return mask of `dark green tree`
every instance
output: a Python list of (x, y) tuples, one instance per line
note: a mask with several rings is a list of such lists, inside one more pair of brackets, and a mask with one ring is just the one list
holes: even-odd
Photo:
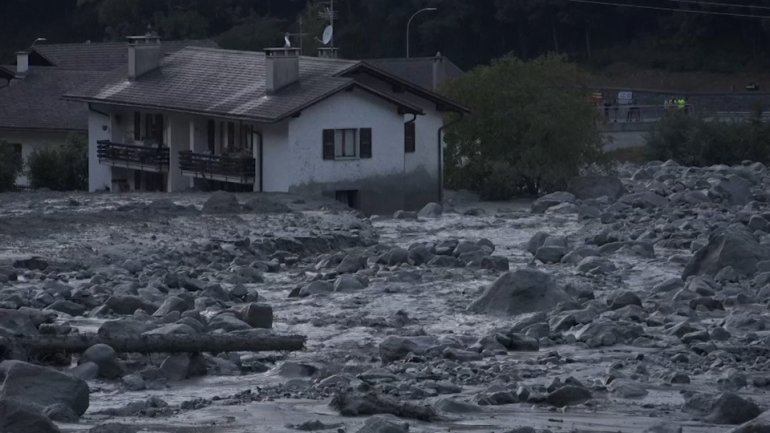
[(0, 192), (12, 190), (15, 188), (15, 183), (17, 176), (22, 172), (22, 160), (20, 155), (17, 150), (19, 145), (16, 145), (0, 140)]

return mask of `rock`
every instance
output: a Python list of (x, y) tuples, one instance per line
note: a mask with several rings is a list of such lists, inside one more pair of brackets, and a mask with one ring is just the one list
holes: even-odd
[(150, 314), (154, 313), (157, 309), (157, 307), (144, 301), (141, 297), (133, 295), (114, 295), (106, 300), (106, 306), (110, 308), (110, 310), (116, 314), (129, 315), (133, 314), (137, 310), (141, 309)]
[(744, 399), (733, 393), (726, 392), (719, 395), (717, 399), (713, 403), (710, 414), (706, 417), (706, 421), (716, 424), (740, 424), (751, 420), (759, 416), (761, 412), (756, 404), (750, 401)]
[(739, 176), (733, 175), (729, 175), (727, 178), (719, 181), (709, 190), (709, 195), (713, 195), (721, 198), (731, 205), (744, 205), (748, 203), (752, 200), (751, 186), (751, 182)]
[(565, 203), (574, 203), (575, 197), (572, 193), (566, 192), (555, 192), (543, 196), (534, 201), (531, 206), (531, 213), (543, 213), (550, 208)]
[(748, 223), (748, 227), (753, 231), (770, 232), (770, 223), (767, 219), (762, 216), (758, 215), (752, 215)]
[(550, 235), (544, 232), (537, 232), (532, 236), (528, 242), (526, 247), (527, 251), (534, 255), (539, 248), (543, 246), (546, 240)]
[(274, 200), (269, 197), (260, 194), (259, 196), (248, 200), (243, 205), (244, 209), (259, 214), (284, 213), (290, 213), (291, 211), (290, 207), (283, 203)]
[(41, 271), (47, 269), (49, 265), (47, 261), (40, 257), (32, 257), (28, 259), (17, 260), (13, 262), (13, 267), (31, 270), (37, 270)]
[(398, 265), (404, 263), (408, 262), (409, 254), (407, 250), (399, 247), (395, 247), (390, 250), (386, 253), (381, 256), (377, 259), (377, 263), (384, 264), (390, 266)]
[(588, 175), (576, 177), (570, 180), (568, 184), (568, 191), (573, 194), (577, 198), (582, 200), (593, 199), (603, 197), (607, 197), (611, 200), (615, 200), (624, 194), (625, 190), (623, 185), (619, 178), (611, 176)]
[(4, 399), (0, 399), (0, 432), (7, 433), (61, 433), (57, 426), (38, 409), (34, 407), (15, 400)]
[(547, 246), (545, 245), (538, 248), (535, 254), (535, 258), (546, 264), (551, 263), (559, 263), (566, 254), (566, 248), (561, 246)]
[(669, 279), (657, 284), (652, 287), (652, 293), (665, 293), (674, 291), (683, 287), (684, 283), (681, 278), (673, 277)]
[(99, 367), (98, 376), (108, 379), (114, 379), (121, 376), (123, 372), (123, 370), (118, 359), (117, 354), (113, 348), (105, 344), (97, 344), (88, 348), (82, 355), (79, 363), (83, 363), (92, 362)]
[(729, 433), (770, 433), (770, 411), (766, 411), (754, 419), (743, 424), (742, 425), (731, 430)]
[(454, 348), (450, 347), (446, 347), (442, 353), (442, 355), (445, 359), (449, 359), (454, 360), (460, 362), (479, 361), (483, 358), (478, 352), (472, 351), (468, 351)]
[(400, 210), (398, 210), (394, 213), (393, 218), (399, 220), (416, 220), (418, 217), (417, 212)]
[(67, 373), (73, 376), (87, 381), (95, 379), (99, 376), (99, 366), (93, 362), (84, 362), (86, 363), (81, 363), (77, 366), (69, 370)]
[(540, 347), (538, 340), (528, 336), (516, 333), (506, 334), (503, 341), (498, 340), (510, 351), (538, 351)]
[(181, 381), (188, 377), (190, 368), (190, 355), (183, 353), (181, 354), (173, 354), (164, 359), (160, 366), (160, 370), (169, 382)]
[(425, 205), (418, 213), (418, 217), (423, 218), (436, 218), (442, 216), (443, 209), (441, 205), (434, 202), (430, 202)]
[(658, 424), (645, 429), (643, 433), (682, 433), (682, 426), (669, 423), (661, 423), (663, 424)]
[(393, 416), (380, 415), (376, 415), (367, 419), (363, 427), (356, 431), (359, 433), (409, 433), (409, 425), (406, 423), (400, 422), (400, 419)]
[(261, 328), (268, 329), (272, 328), (273, 320), (273, 311), (272, 307), (266, 304), (250, 303), (240, 309), (239, 318), (253, 328)]
[(642, 301), (635, 293), (627, 291), (623, 291), (613, 296), (610, 305), (611, 309), (615, 310), (631, 305), (642, 306)]
[(341, 275), (335, 280), (334, 285), (334, 292), (345, 292), (356, 291), (364, 289), (365, 285), (356, 277), (352, 275)]
[(478, 406), (471, 403), (455, 399), (446, 398), (436, 401), (433, 406), (436, 410), (447, 413), (459, 414), (480, 412), (483, 410)]
[(481, 269), (485, 269), (495, 271), (499, 271), (503, 272), (509, 270), (509, 262), (508, 258), (500, 256), (488, 256), (481, 259), (480, 265)]
[(331, 282), (322, 280), (317, 280), (311, 282), (300, 289), (299, 294), (300, 297), (305, 297), (313, 295), (329, 293), (333, 292), (334, 288), (333, 284)]
[(591, 348), (606, 346), (611, 346), (617, 344), (630, 344), (637, 338), (643, 335), (644, 330), (640, 325), (633, 323), (619, 320), (615, 321), (609, 321), (601, 319), (587, 324), (575, 333), (576, 339), (587, 344)]
[(366, 258), (361, 256), (349, 254), (345, 256), (335, 270), (339, 274), (351, 274), (357, 272), (358, 270), (365, 269), (367, 264)]
[(549, 393), (546, 397), (547, 403), (557, 407), (561, 407), (575, 405), (582, 403), (592, 398), (592, 394), (587, 388), (569, 385), (557, 389)]
[(618, 202), (625, 203), (633, 207), (646, 209), (661, 208), (667, 207), (670, 204), (667, 198), (650, 191), (624, 195)]
[(37, 327), (30, 315), (17, 310), (5, 309), (0, 308), (0, 337), (33, 337), (38, 335)]
[(72, 316), (81, 316), (86, 312), (87, 308), (80, 304), (73, 302), (65, 300), (57, 300), (52, 304), (47, 307), (46, 306), (46, 310), (58, 311)]
[(463, 267), (464, 263), (457, 258), (451, 256), (441, 255), (437, 255), (430, 259), (427, 264), (428, 266), (439, 267)]
[(727, 266), (732, 267), (739, 275), (750, 276), (757, 272), (757, 264), (762, 261), (770, 259), (770, 247), (759, 244), (752, 234), (743, 225), (732, 225), (728, 227), (712, 232), (707, 245), (697, 251), (686, 266), (683, 275), (683, 280), (692, 275), (714, 275)]
[(189, 309), (188, 304), (186, 301), (176, 296), (170, 296), (164, 300), (164, 301), (153, 314), (154, 317), (163, 317), (170, 313), (174, 311), (181, 313)]
[(532, 269), (525, 268), (512, 272), (507, 272), (499, 277), (484, 293), (468, 307), (470, 311), (495, 314), (514, 315), (539, 311), (546, 311), (551, 309), (561, 302), (569, 300), (569, 296), (559, 287), (548, 274)]
[(97, 335), (108, 338), (117, 338), (138, 335), (150, 330), (152, 326), (146, 322), (126, 318), (128, 319), (122, 319), (107, 321), (102, 324), (97, 331)]
[(618, 379), (614, 379), (610, 384), (608, 388), (611, 394), (616, 397), (625, 399), (640, 398), (645, 396), (649, 393), (642, 385), (628, 380)]
[(577, 268), (578, 272), (586, 274), (608, 274), (617, 270), (617, 268), (611, 260), (602, 257), (590, 256), (583, 259), (578, 263)]
[(410, 245), (409, 250), (409, 260), (416, 266), (424, 264), (430, 261), (434, 256), (430, 246), (425, 244), (419, 243)]
[(233, 213), (237, 213), (241, 211), (241, 207), (237, 200), (236, 196), (234, 194), (222, 191), (216, 191), (207, 199), (203, 206), (202, 211), (205, 214)]
[(54, 404), (61, 403), (68, 406), (79, 416), (85, 413), (89, 405), (89, 388), (85, 381), (54, 370), (20, 361), (3, 361), (0, 365), (0, 377), (4, 377), (0, 389), (0, 399), (15, 399), (36, 406), (41, 410), (46, 407)]
[(379, 344), (379, 351), (380, 357), (383, 363), (388, 363), (402, 358), (411, 353), (418, 355), (423, 355), (430, 349), (438, 345), (438, 341), (437, 337), (427, 336), (409, 337), (389, 336)]
[(228, 332), (252, 329), (250, 325), (238, 318), (234, 314), (228, 313), (223, 313), (215, 316), (209, 321), (208, 326), (211, 331), (220, 330)]

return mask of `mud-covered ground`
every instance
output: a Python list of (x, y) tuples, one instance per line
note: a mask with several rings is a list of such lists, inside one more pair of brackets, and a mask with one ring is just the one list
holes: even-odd
[[(450, 194), (442, 213), (365, 218), (336, 203), (279, 195), (218, 196), (207, 204), (211, 194), (82, 194), (28, 193), (0, 195), (0, 310), (41, 311), (47, 316), (36, 332), (57, 335), (111, 331), (115, 333), (237, 333), (251, 327), (239, 309), (252, 303), (273, 307), (272, 333), (307, 335), (305, 351), (205, 354), (206, 374), (187, 372), (187, 358), (170, 374), (168, 355), (117, 354), (113, 362), (119, 373), (105, 374), (104, 365), (88, 372), (78, 354), (30, 360), (86, 379), (90, 392), (89, 408), (78, 420), (52, 416), (64, 432), (284, 432), (308, 430), (377, 433), (417, 432), (506, 432), (529, 426), (537, 431), (636, 432), (648, 431), (726, 432), (770, 407), (769, 217), (767, 168), (757, 165), (695, 169), (668, 164), (620, 168), (618, 179), (590, 179), (574, 185), (574, 194), (558, 194), (533, 202), (482, 203), (465, 194)], [(0, 318), (0, 336), (23, 333)], [(370, 419), (378, 411), (397, 413), (401, 419), (377, 415), (380, 425)]]

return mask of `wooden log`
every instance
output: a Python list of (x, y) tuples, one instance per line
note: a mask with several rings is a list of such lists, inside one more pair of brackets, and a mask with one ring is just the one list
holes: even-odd
[(79, 353), (96, 344), (105, 344), (111, 346), (116, 352), (159, 353), (233, 352), (238, 351), (258, 352), (263, 351), (297, 351), (303, 349), (306, 337), (300, 335), (210, 334), (143, 335), (120, 337), (104, 337), (97, 334), (83, 334), (54, 337), (16, 338), (0, 338), (0, 353), (11, 353), (19, 350), (28, 354), (52, 353), (59, 352)]

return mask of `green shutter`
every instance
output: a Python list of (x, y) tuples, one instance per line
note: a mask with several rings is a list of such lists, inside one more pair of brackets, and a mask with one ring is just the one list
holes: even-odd
[(360, 158), (372, 158), (372, 128), (361, 128), (359, 131), (360, 136), (359, 139), (359, 150)]
[(322, 145), (323, 151), (322, 155), (324, 160), (333, 160), (335, 152), (334, 137), (334, 130), (330, 129), (323, 130)]

